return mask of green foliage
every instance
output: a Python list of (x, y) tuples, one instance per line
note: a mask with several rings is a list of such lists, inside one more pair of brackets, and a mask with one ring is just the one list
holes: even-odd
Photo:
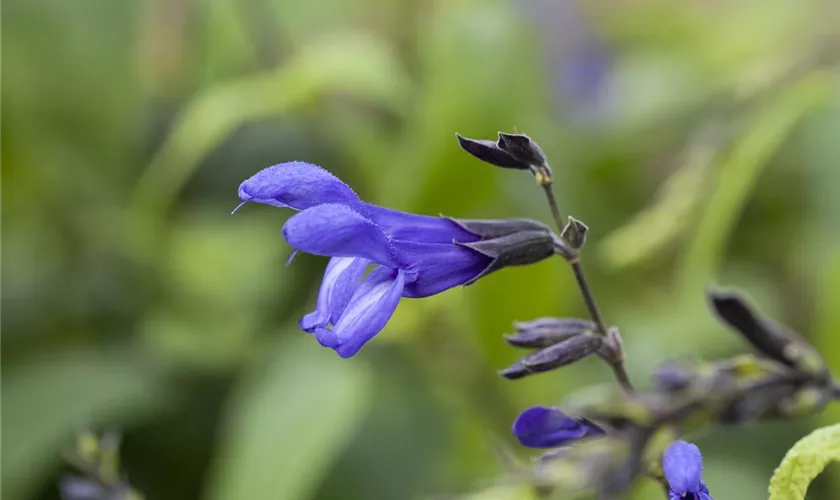
[(389, 50), (380, 41), (357, 35), (349, 34), (344, 36), (333, 36), (308, 47), (277, 70), (220, 84), (205, 91), (190, 102), (175, 123), (174, 128), (161, 148), (156, 154), (138, 184), (135, 195), (138, 211), (155, 213), (167, 208), (198, 167), (203, 159), (243, 125), (268, 117), (281, 116), (314, 101), (328, 93), (344, 93), (354, 98), (370, 100), (377, 105), (394, 108), (405, 98), (406, 82)]
[(662, 185), (653, 204), (636, 215), (631, 222), (609, 235), (602, 244), (600, 249), (607, 263), (614, 268), (620, 268), (638, 264), (642, 261), (657, 258), (684, 233), (688, 230), (693, 215), (702, 199), (704, 184), (709, 176), (710, 165), (714, 158), (714, 149), (711, 145), (703, 143), (690, 148), (686, 153), (685, 163), (668, 178)]
[(824, 75), (816, 75), (789, 88), (783, 90), (746, 118), (742, 126), (743, 135), (735, 141), (727, 156), (723, 160), (713, 189), (709, 197), (706, 208), (689, 243), (681, 266), (682, 270), (681, 283), (683, 295), (696, 300), (703, 284), (714, 277), (718, 269), (728, 239), (738, 219), (748, 200), (762, 170), (805, 113), (811, 110), (824, 99), (828, 83)]
[(110, 427), (114, 421), (128, 425), (158, 413), (166, 402), (167, 392), (156, 373), (124, 352), (100, 349), (84, 349), (53, 355), (42, 355), (29, 361), (28, 365), (3, 375), (3, 427), (15, 431), (4, 433), (3, 446), (4, 465), (2, 479), (3, 496), (10, 498), (26, 498), (38, 487), (39, 471), (62, 462), (60, 450), (70, 445), (74, 432), (85, 425), (101, 425)]
[(818, 429), (800, 440), (789, 450), (771, 478), (769, 489), (770, 500), (800, 500), (804, 499), (810, 483), (821, 473), (828, 463), (835, 461), (840, 461), (840, 424)]
[[(259, 367), (242, 381), (241, 386), (232, 396), (230, 408), (225, 417), (220, 459), (209, 478), (210, 498), (214, 500), (259, 499), (294, 499), (308, 497), (315, 490), (330, 466), (354, 433), (368, 410), (370, 378), (363, 365), (345, 363), (326, 352), (309, 349), (310, 344), (302, 339), (280, 343), (268, 367)], [(329, 409), (323, 407), (323, 401), (329, 401)]]

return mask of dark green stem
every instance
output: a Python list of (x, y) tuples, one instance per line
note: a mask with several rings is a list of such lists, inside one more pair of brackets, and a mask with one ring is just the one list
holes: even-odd
[[(579, 254), (570, 261), (577, 283), (583, 297), (590, 316), (597, 326), (599, 335), (607, 336), (607, 326), (584, 274)], [(551, 179), (541, 180), (538, 176), (538, 180), (544, 191), (557, 229), (562, 233), (564, 226), (563, 218), (559, 210), (552, 188)], [(624, 367), (623, 359), (608, 360), (615, 376), (625, 393), (635, 393), (634, 388)]]

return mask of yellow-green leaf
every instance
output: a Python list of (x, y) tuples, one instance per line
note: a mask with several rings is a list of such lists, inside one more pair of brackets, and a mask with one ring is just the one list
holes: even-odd
[(830, 461), (840, 461), (840, 424), (835, 424), (815, 431), (800, 440), (789, 450), (771, 478), (769, 490), (769, 500), (804, 500), (809, 484), (823, 471)]

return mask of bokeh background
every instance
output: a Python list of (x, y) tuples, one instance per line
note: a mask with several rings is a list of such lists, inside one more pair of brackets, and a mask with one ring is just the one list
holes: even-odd
[[(596, 360), (513, 383), (494, 374), (520, 355), (501, 340), (514, 319), (586, 315), (569, 270), (560, 260), (499, 272), (471, 286), (426, 299), (404, 300), (386, 329), (355, 358), (344, 361), (295, 328), (300, 315), (312, 309), (326, 259), (302, 255), (285, 268), (290, 251), (279, 231), (290, 211), (250, 203), (232, 216), (238, 183), (264, 167), (292, 159), (318, 163), (341, 177), (367, 200), (402, 210), (467, 218), (526, 217), (549, 220), (544, 201), (528, 174), (487, 167), (459, 150), (454, 134), (493, 139), (497, 131), (525, 131), (542, 145), (554, 168), (561, 209), (591, 225), (584, 264), (607, 319), (624, 333), (631, 376), (643, 387), (656, 361), (690, 354), (709, 359), (745, 352), (745, 344), (715, 323), (704, 303), (703, 288), (713, 282), (744, 289), (761, 309), (804, 333), (840, 375), (840, 134), (840, 4), (831, 0), (597, 0), (575, 3), (568, 0), (5, 0), (2, 12), (2, 490), (5, 500), (57, 499), (57, 481), (70, 471), (62, 457), (82, 427), (121, 430), (123, 465), (131, 483), (150, 499), (412, 499), (483, 491), (505, 471), (505, 452), (527, 459), (534, 452), (517, 447), (508, 429), (517, 412), (530, 405), (555, 403), (582, 386), (611, 381), (609, 370)], [(718, 499), (763, 500), (770, 475), (788, 447), (813, 428), (840, 419), (837, 405), (812, 418), (736, 429), (713, 429), (691, 436), (705, 452), (705, 479)], [(832, 465), (811, 488), (811, 499), (840, 499), (840, 467)], [(659, 489), (641, 480), (631, 498), (658, 498)]]

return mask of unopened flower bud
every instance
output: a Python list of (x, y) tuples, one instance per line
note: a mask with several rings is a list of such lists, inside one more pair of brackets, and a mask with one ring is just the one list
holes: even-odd
[(623, 341), (617, 328), (615, 326), (608, 329), (604, 343), (598, 351), (598, 355), (603, 359), (611, 363), (618, 363), (623, 361), (624, 357)]
[(509, 380), (516, 380), (534, 373), (529, 371), (519, 362), (516, 363), (507, 368), (504, 369), (497, 372), (499, 375)]
[(526, 170), (530, 170), (540, 185), (547, 186), (553, 182), (553, 175), (544, 154), (539, 146), (525, 134), (510, 134), (499, 132), (497, 141), (469, 139), (456, 134), (461, 148), (482, 161), (499, 167)]
[(498, 136), (499, 138), (497, 144), (501, 149), (507, 152), (513, 157), (523, 163), (537, 167), (547, 166), (546, 158), (540, 147), (529, 137), (523, 134), (511, 134), (499, 132)]
[(590, 355), (599, 349), (603, 344), (603, 337), (591, 334), (589, 335), (578, 335), (558, 344), (554, 344), (535, 353), (524, 357), (521, 360), (522, 365), (531, 372), (541, 372), (551, 370), (559, 367), (568, 365), (580, 360)]
[(456, 136), (462, 149), (469, 153), (478, 159), (487, 163), (504, 168), (509, 168), (526, 170), (530, 169), (530, 165), (516, 158), (508, 152), (501, 148), (496, 142), (488, 140), (479, 140), (466, 138), (456, 133)]
[(588, 226), (573, 217), (569, 217), (568, 222), (561, 234), (562, 240), (567, 243), (569, 247), (578, 250), (584, 246), (588, 230)]
[(711, 291), (709, 294), (713, 307), (722, 320), (735, 329), (752, 345), (762, 354), (819, 380), (824, 380), (827, 376), (827, 370), (824, 362), (815, 349), (796, 333), (776, 323), (768, 318), (758, 315), (751, 309), (740, 295), (721, 291)]
[(678, 392), (690, 386), (693, 380), (698, 376), (692, 368), (685, 365), (679, 364), (672, 362), (667, 362), (658, 367), (653, 377), (654, 383), (658, 390), (669, 393), (674, 392)]
[(535, 348), (547, 347), (564, 341), (578, 335), (594, 332), (598, 327), (591, 321), (582, 319), (556, 318), (546, 317), (527, 322), (515, 322), (514, 326), (518, 329), (516, 334), (505, 336), (505, 340), (510, 344), (516, 347)]

